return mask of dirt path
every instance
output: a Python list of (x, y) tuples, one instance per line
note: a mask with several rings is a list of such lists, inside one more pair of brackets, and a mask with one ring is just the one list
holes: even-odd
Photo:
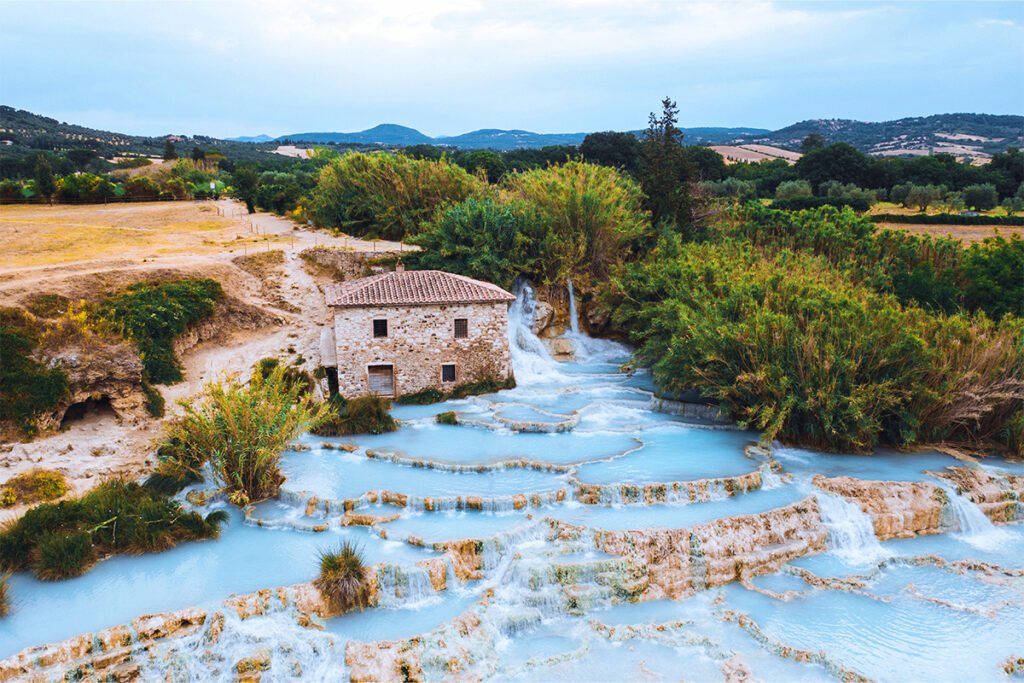
[[(51, 266), (0, 267), (0, 294), (19, 295), (35, 291), (48, 291), (71, 276), (98, 275), (114, 270), (135, 273), (167, 269), (189, 271), (208, 269), (232, 270), (231, 294), (244, 302), (271, 310), (282, 319), (282, 324), (253, 331), (238, 331), (219, 341), (202, 343), (183, 354), (185, 380), (175, 385), (159, 388), (167, 401), (168, 416), (181, 411), (176, 402), (193, 398), (206, 383), (228, 374), (247, 374), (259, 359), (272, 356), (306, 359), (302, 367), (311, 370), (319, 364), (320, 332), (329, 321), (320, 283), (305, 268), (299, 252), (309, 247), (326, 246), (367, 253), (404, 249), (399, 243), (365, 241), (297, 227), (292, 221), (267, 213), (246, 214), (243, 205), (231, 199), (205, 203), (216, 208), (215, 217), (228, 233), (246, 236), (246, 246), (216, 251), (202, 248), (193, 253), (176, 253), (140, 259), (118, 257), (105, 260), (92, 259)], [(65, 474), (74, 493), (81, 494), (110, 477), (140, 477), (153, 466), (152, 454), (163, 431), (163, 420), (149, 420), (134, 424), (109, 415), (89, 415), (64, 430), (28, 443), (0, 444), (0, 485), (16, 473), (35, 467), (55, 468)], [(266, 282), (232, 264), (236, 257), (266, 250), (282, 250), (283, 262), (270, 277), (289, 310), (278, 308), (263, 295)], [(25, 508), (18, 507), (0, 511), (0, 522), (22, 515)]]

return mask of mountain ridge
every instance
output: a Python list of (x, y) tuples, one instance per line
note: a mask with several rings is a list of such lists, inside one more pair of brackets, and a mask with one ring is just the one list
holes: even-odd
[[(100, 130), (68, 123), (0, 104), (0, 138), (31, 149), (53, 149), (89, 146), (104, 154), (133, 153), (160, 154), (165, 138), (202, 147), (216, 146), (229, 147), (244, 153), (269, 153), (285, 141), (301, 144), (335, 144), (367, 149), (400, 147), (422, 144), (445, 146), (462, 149), (487, 149), (504, 150), (542, 147), (552, 145), (579, 145), (588, 133), (540, 133), (519, 129), (483, 128), (457, 135), (430, 137), (409, 126), (386, 123), (362, 131), (294, 133), (280, 136), (259, 135), (220, 139), (199, 135), (138, 136)], [(807, 135), (818, 134), (828, 143), (846, 142), (867, 153), (879, 156), (910, 156), (945, 152), (961, 158), (983, 160), (1010, 147), (1024, 147), (1024, 116), (965, 113), (951, 113), (873, 122), (844, 119), (807, 119), (776, 130), (747, 127), (698, 127), (682, 128), (685, 144), (729, 145), (762, 144), (796, 150)], [(643, 131), (630, 131), (639, 137)]]

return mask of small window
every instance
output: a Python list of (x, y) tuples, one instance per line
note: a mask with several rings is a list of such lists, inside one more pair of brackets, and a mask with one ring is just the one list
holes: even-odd
[(447, 383), (452, 383), (456, 381), (456, 368), (455, 364), (442, 364), (442, 382)]
[(388, 323), (387, 319), (373, 319), (373, 336), (377, 338), (388, 337)]
[(468, 338), (468, 319), (462, 318), (454, 319), (454, 334), (455, 338)]

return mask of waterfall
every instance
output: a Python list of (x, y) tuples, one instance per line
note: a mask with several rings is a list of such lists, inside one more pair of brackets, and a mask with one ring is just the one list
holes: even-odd
[(408, 567), (386, 564), (380, 567), (378, 571), (379, 591), (380, 598), (378, 606), (382, 608), (415, 608), (441, 601), (441, 598), (433, 587), (428, 570), (420, 566)]
[(510, 307), (508, 317), (508, 338), (514, 374), (518, 385), (527, 385), (568, 379), (557, 371), (557, 362), (553, 360), (546, 346), (533, 331), (534, 313), (536, 306), (533, 290), (525, 280), (520, 279), (515, 282), (514, 290), (515, 300)]
[(958, 531), (955, 536), (973, 546), (983, 550), (995, 550), (1005, 543), (1011, 541), (1011, 536), (1006, 530), (996, 527), (977, 505), (967, 497), (960, 494), (956, 488), (948, 483), (943, 482), (939, 485), (946, 491), (949, 502), (949, 509), (956, 523)]
[(564, 335), (574, 342), (576, 359), (585, 362), (624, 362), (630, 355), (630, 350), (625, 345), (609, 340), (593, 338), (579, 330), (579, 320), (574, 288), (571, 278), (566, 280), (569, 298), (570, 330)]
[(883, 548), (875, 535), (871, 518), (856, 505), (841, 497), (816, 490), (815, 494), (819, 503), (822, 521), (828, 532), (828, 539), (831, 552), (846, 562), (857, 565), (871, 564), (888, 556), (889, 552)]
[(578, 313), (576, 306), (573, 284), (571, 278), (567, 280), (569, 300), (570, 324), (571, 335), (579, 335)]

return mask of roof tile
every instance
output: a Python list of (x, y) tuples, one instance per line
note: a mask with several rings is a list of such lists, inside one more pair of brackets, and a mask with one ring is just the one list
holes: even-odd
[(339, 307), (435, 305), (444, 304), (512, 302), (515, 298), (512, 294), (493, 284), (442, 271), (428, 270), (424, 271), (396, 271), (329, 285), (325, 289), (327, 305)]

